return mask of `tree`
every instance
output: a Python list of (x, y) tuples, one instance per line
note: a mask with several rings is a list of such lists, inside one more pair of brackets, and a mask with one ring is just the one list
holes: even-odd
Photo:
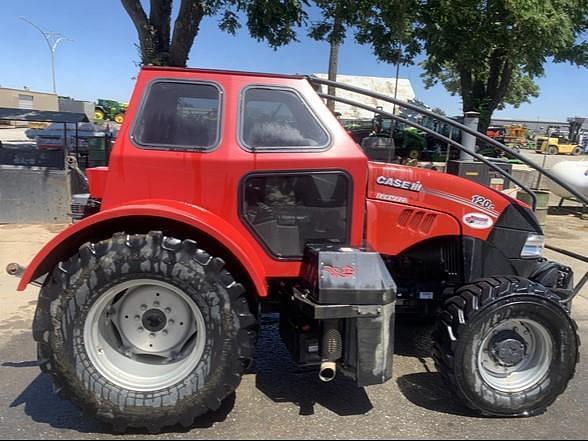
[(258, 40), (266, 40), (271, 47), (276, 48), (296, 40), (296, 27), (303, 25), (306, 18), (306, 13), (303, 8), (305, 0), (181, 0), (179, 9), (172, 32), (172, 12), (173, 0), (150, 0), (149, 16), (145, 11), (140, 0), (121, 0), (137, 31), (142, 65), (165, 65), (183, 67), (187, 65), (189, 53), (198, 34), (202, 20), (208, 17), (218, 17), (220, 30), (235, 34), (241, 26), (240, 17), (246, 16), (247, 26), (252, 37)]
[[(314, 0), (314, 4), (321, 10), (321, 16), (319, 20), (311, 24), (309, 36), (318, 41), (327, 41), (330, 46), (328, 77), (332, 81), (337, 81), (338, 65), (340, 48), (347, 36), (348, 30), (353, 27), (358, 23), (361, 12), (366, 3), (365, 0), (353, 1), (355, 0)], [(333, 113), (335, 109), (335, 102), (332, 100), (328, 100), (327, 105)], [(328, 87), (328, 94), (336, 96), (336, 88)]]
[[(481, 114), (479, 130), (486, 131), (494, 111), (508, 104), (517, 106), (538, 95), (539, 89), (534, 80), (543, 75), (545, 63), (549, 60), (556, 62), (570, 62), (580, 66), (588, 66), (588, 42), (584, 39), (588, 28), (588, 0), (394, 0), (398, 9), (404, 13), (400, 16), (390, 16), (387, 0), (377, 0), (368, 20), (364, 21), (365, 42), (371, 44), (376, 55), (384, 61), (390, 61), (390, 55), (402, 39), (410, 41), (408, 50), (403, 55), (403, 62), (412, 62), (419, 53), (427, 56), (422, 64), (426, 85), (431, 86), (440, 82), (452, 93), (461, 95), (464, 111), (476, 111)], [(376, 25), (376, 31), (365, 27), (371, 24)], [(400, 19), (403, 26), (397, 26)]]

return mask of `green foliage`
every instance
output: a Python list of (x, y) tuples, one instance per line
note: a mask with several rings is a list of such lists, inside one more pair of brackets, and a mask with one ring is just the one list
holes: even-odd
[(303, 8), (305, 3), (300, 0), (259, 0), (241, 1), (237, 0), (238, 8), (246, 14), (247, 18), (247, 23), (251, 36), (260, 41), (266, 40), (270, 46), (275, 49), (296, 40), (296, 28), (302, 26), (307, 19), (307, 15)]
[(356, 38), (359, 43), (371, 45), (378, 59), (384, 62), (394, 64), (410, 64), (422, 49), (422, 44), (416, 36), (420, 6), (419, 0), (373, 0), (368, 7), (362, 8)]
[(534, 80), (543, 75), (546, 61), (570, 62), (580, 66), (588, 66), (588, 42), (585, 37), (588, 30), (588, 0), (374, 0), (374, 7), (366, 16), (359, 33), (360, 41), (371, 45), (378, 59), (388, 62), (412, 63), (418, 55), (425, 54), (423, 65), (425, 83), (430, 86), (441, 82), (451, 93), (462, 95), (464, 111), (476, 110), (482, 113), (482, 127), (488, 123), (492, 113), (508, 104), (518, 106), (540, 93)]
[(361, 12), (368, 2), (364, 0), (313, 0), (315, 6), (321, 10), (321, 16), (319, 20), (311, 23), (309, 30), (309, 36), (318, 41), (328, 41), (329, 43), (338, 45), (343, 43), (349, 30), (358, 24)]

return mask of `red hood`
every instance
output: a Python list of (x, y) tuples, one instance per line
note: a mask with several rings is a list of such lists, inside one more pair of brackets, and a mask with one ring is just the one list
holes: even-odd
[(368, 199), (388, 201), (437, 211), (449, 214), (461, 223), (464, 230), (464, 234), (483, 238), (487, 237), (497, 220), (507, 207), (513, 203), (512, 199), (501, 193), (492, 189), (463, 178), (427, 169), (381, 163), (370, 162), (369, 169)]

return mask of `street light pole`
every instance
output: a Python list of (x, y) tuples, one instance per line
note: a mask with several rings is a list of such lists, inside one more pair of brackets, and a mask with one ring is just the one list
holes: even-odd
[(39, 31), (44, 38), (50, 50), (51, 62), (53, 93), (57, 95), (56, 84), (55, 57), (56, 52), (57, 48), (61, 42), (66, 41), (74, 41), (58, 33), (49, 31), (45, 31), (37, 25), (32, 22), (24, 17), (18, 17), (22, 20), (34, 27), (38, 31)]

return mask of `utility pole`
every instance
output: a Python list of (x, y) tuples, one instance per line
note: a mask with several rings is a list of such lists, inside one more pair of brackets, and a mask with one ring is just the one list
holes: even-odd
[(44, 38), (49, 48), (51, 57), (51, 65), (52, 77), (53, 93), (57, 94), (56, 82), (55, 61), (55, 56), (57, 48), (61, 42), (66, 41), (74, 41), (70, 39), (57, 32), (45, 31), (40, 27), (24, 17), (18, 17), (22, 20), (34, 27), (38, 31), (39, 31)]

